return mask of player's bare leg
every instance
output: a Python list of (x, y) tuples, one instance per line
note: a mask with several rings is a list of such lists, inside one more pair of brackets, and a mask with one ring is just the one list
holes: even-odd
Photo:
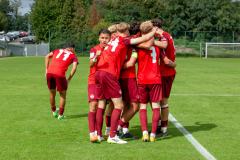
[(150, 142), (154, 142), (155, 140), (157, 130), (158, 124), (160, 117), (160, 103), (154, 102), (152, 102), (152, 113), (153, 111), (152, 116), (152, 128), (150, 136)]
[(66, 99), (66, 91), (61, 91), (59, 92), (60, 96), (59, 110), (59, 114), (58, 119), (60, 120), (64, 119), (64, 114), (63, 116), (65, 107)]
[(55, 98), (56, 96), (56, 90), (54, 89), (49, 90), (50, 92), (50, 100), (51, 110), (54, 117), (57, 118), (58, 116), (58, 110), (56, 110)]
[[(120, 120), (119, 124), (122, 128), (123, 136), (122, 138), (128, 138), (132, 137), (131, 135), (127, 136), (127, 133), (129, 133), (129, 122), (139, 110), (139, 106), (138, 103), (134, 102), (133, 102), (129, 105), (131, 105), (129, 108), (125, 109), (125, 113), (124, 111)], [(125, 134), (127, 137), (124, 136)]]
[(96, 114), (98, 103), (97, 101), (90, 101), (89, 104), (89, 110), (88, 117), (89, 129), (90, 141), (93, 142), (97, 142), (98, 140), (98, 139), (97, 135), (95, 131), (96, 131)]
[(139, 107), (137, 103), (133, 102), (130, 104), (132, 106), (126, 110), (122, 115), (122, 118), (121, 118), (123, 122), (129, 122), (133, 117), (139, 110)]
[(111, 122), (111, 115), (114, 108), (113, 102), (111, 101), (110, 101), (106, 109), (105, 114), (105, 121), (106, 125), (105, 136), (108, 137), (110, 132)]
[(96, 126), (98, 138), (98, 140), (100, 143), (103, 139), (102, 134), (103, 118), (105, 110), (106, 104), (106, 100), (103, 99), (98, 101), (98, 106), (96, 114)]
[(168, 100), (167, 98), (163, 98), (163, 100), (161, 102), (161, 132), (163, 135), (167, 133), (168, 123), (168, 117), (169, 113)]
[(117, 134), (116, 131), (117, 133), (118, 122), (120, 118), (122, 110), (124, 106), (122, 99), (122, 97), (118, 98), (112, 98), (112, 101), (114, 105), (114, 109), (112, 113), (111, 119), (111, 123), (110, 134), (107, 141), (108, 141), (108, 143), (124, 144), (128, 143), (127, 142), (120, 139), (116, 134)]

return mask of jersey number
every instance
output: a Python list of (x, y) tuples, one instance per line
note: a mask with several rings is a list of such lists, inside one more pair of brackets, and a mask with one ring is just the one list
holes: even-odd
[(57, 59), (64, 53), (63, 61), (66, 61), (69, 56), (70, 56), (71, 52), (61, 49), (60, 50), (57, 56), (56, 57)]
[(152, 59), (152, 63), (156, 63), (156, 58), (157, 54), (156, 53), (156, 49), (153, 47), (151, 47), (152, 52), (151, 55)]
[(119, 43), (119, 39), (117, 38), (113, 41), (112, 41), (110, 45), (112, 46), (111, 52), (115, 52), (116, 49)]

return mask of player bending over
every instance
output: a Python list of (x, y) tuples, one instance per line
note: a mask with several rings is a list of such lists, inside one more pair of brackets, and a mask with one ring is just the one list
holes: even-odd
[[(51, 52), (45, 56), (45, 60), (46, 74), (47, 83), (50, 94), (50, 103), (53, 116), (59, 119), (60, 120), (64, 119), (64, 114), (63, 116), (66, 100), (66, 96), (68, 85), (70, 81), (74, 75), (76, 71), (78, 63), (78, 61), (77, 57), (74, 52), (74, 48), (75, 48), (74, 44), (70, 43), (66, 45), (66, 48), (62, 49), (57, 49)], [(56, 94), (56, 90), (58, 91), (60, 95), (59, 109), (60, 110), (56, 109), (55, 98)], [(71, 64), (73, 64), (72, 69), (68, 78), (67, 77), (67, 80), (65, 75), (68, 68)]]

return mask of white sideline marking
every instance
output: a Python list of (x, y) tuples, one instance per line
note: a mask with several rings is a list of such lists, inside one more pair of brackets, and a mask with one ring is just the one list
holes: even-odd
[(169, 115), (169, 119), (174, 125), (185, 137), (195, 148), (196, 150), (208, 160), (216, 160), (216, 158), (203, 147), (192, 135), (192, 134), (185, 129), (175, 118), (170, 112)]
[(189, 93), (185, 93), (179, 94), (176, 93), (175, 95), (174, 93), (170, 95), (177, 96), (200, 96), (215, 97), (240, 97), (240, 94), (209, 94), (205, 93), (201, 94), (203, 93), (198, 93), (194, 94), (193, 92), (193, 94)]

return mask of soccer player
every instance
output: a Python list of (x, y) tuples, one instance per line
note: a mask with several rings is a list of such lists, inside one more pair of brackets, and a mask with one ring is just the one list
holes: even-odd
[(128, 45), (132, 45), (140, 43), (148, 40), (155, 35), (156, 29), (144, 36), (137, 38), (131, 38), (133, 39), (125, 38), (129, 36), (129, 25), (126, 23), (120, 23), (116, 25), (118, 31), (117, 36), (112, 39), (109, 44), (102, 53), (102, 54), (97, 65), (96, 79), (96, 83), (100, 86), (102, 90), (101, 92), (102, 94), (98, 104), (97, 115), (96, 119), (97, 121), (97, 132), (99, 133), (101, 129), (103, 118), (103, 114), (105, 107), (106, 99), (111, 99), (114, 105), (114, 109), (112, 113), (111, 119), (111, 123), (110, 134), (107, 141), (109, 143), (124, 144), (128, 142), (121, 140), (116, 134), (116, 132), (121, 113), (123, 108), (122, 93), (118, 80), (120, 75), (120, 71), (125, 60), (127, 52)]
[(92, 48), (90, 50), (90, 72), (88, 78), (88, 94), (89, 108), (88, 119), (90, 139), (91, 142), (97, 142), (98, 140), (97, 133), (95, 133), (96, 129), (95, 127), (96, 125), (96, 112), (98, 103), (97, 88), (95, 81), (96, 65), (97, 62), (101, 53), (107, 45), (107, 44), (110, 40), (111, 35), (110, 31), (106, 29), (102, 29), (99, 33), (99, 39), (98, 39), (100, 43)]
[[(162, 86), (163, 90), (162, 94), (163, 98), (161, 101), (161, 122), (159, 123), (160, 125), (158, 128), (158, 130), (160, 130), (162, 135), (167, 135), (168, 120), (169, 110), (168, 100), (169, 98), (173, 82), (175, 77), (176, 71), (175, 69), (176, 65), (173, 67), (171, 67), (163, 63), (160, 63), (161, 72), (162, 78)], [(167, 32), (162, 29), (162, 25), (163, 23), (162, 19), (155, 19), (153, 20), (152, 21), (153, 25), (159, 28), (156, 33), (158, 38), (159, 38), (159, 41), (154, 41), (155, 45), (160, 47), (164, 49), (166, 55), (171, 61), (175, 62), (175, 55), (176, 55), (175, 51), (174, 42), (172, 36)]]
[[(46, 77), (49, 91), (50, 91), (50, 103), (53, 116), (59, 119), (60, 120), (64, 119), (64, 114), (63, 116), (66, 100), (66, 96), (68, 85), (75, 73), (77, 68), (78, 62), (77, 56), (75, 55), (74, 50), (75, 46), (71, 43), (70, 43), (66, 45), (66, 48), (62, 49), (57, 49), (51, 52), (45, 56)], [(60, 95), (59, 112), (56, 108), (55, 100), (56, 92), (56, 88)], [(67, 80), (65, 75), (68, 68), (71, 64), (73, 64), (72, 69), (68, 78), (67, 77)]]
[[(105, 137), (108, 137), (110, 132), (111, 120), (111, 116), (114, 106), (112, 102), (113, 101), (109, 101), (105, 112), (105, 122), (106, 126), (105, 133)], [(116, 37), (117, 33), (117, 24), (114, 24), (110, 26), (109, 25), (108, 29), (111, 33), (111, 38), (112, 38)], [(99, 137), (99, 139), (103, 139), (103, 137)], [(102, 135), (102, 133), (99, 134)]]
[[(139, 112), (142, 134), (142, 140), (145, 142), (149, 141), (149, 137), (147, 123), (147, 102), (151, 102), (153, 114), (152, 119), (152, 128), (150, 136), (150, 141), (153, 142), (155, 141), (157, 126), (160, 117), (160, 113), (161, 81), (159, 64), (160, 58), (160, 51), (158, 47), (153, 46), (149, 49), (142, 49), (138, 48), (137, 50), (138, 54), (138, 76), (137, 74), (138, 82), (139, 99), (140, 103), (140, 112)], [(152, 23), (149, 21), (145, 21), (147, 22), (143, 22), (140, 26), (140, 28), (142, 35), (143, 35), (147, 34), (153, 27)], [(153, 41), (153, 39), (150, 40)]]
[[(133, 64), (129, 67), (125, 66), (124, 65), (122, 70), (121, 71), (120, 78), (119, 80), (122, 92), (122, 96), (124, 103), (124, 107), (121, 118), (119, 121), (118, 131), (121, 133), (122, 130), (122, 135), (120, 135), (120, 138), (134, 138), (132, 134), (130, 134), (129, 129), (129, 122), (136, 113), (138, 112), (139, 108), (138, 101), (139, 97), (137, 87), (136, 72), (135, 63), (137, 59), (137, 53), (134, 48), (134, 46), (131, 47), (129, 47), (127, 54), (126, 60), (125, 62), (131, 63)], [(130, 32), (131, 37), (139, 37), (140, 29), (139, 30), (140, 24), (139, 22), (135, 22), (130, 25), (129, 33)]]

